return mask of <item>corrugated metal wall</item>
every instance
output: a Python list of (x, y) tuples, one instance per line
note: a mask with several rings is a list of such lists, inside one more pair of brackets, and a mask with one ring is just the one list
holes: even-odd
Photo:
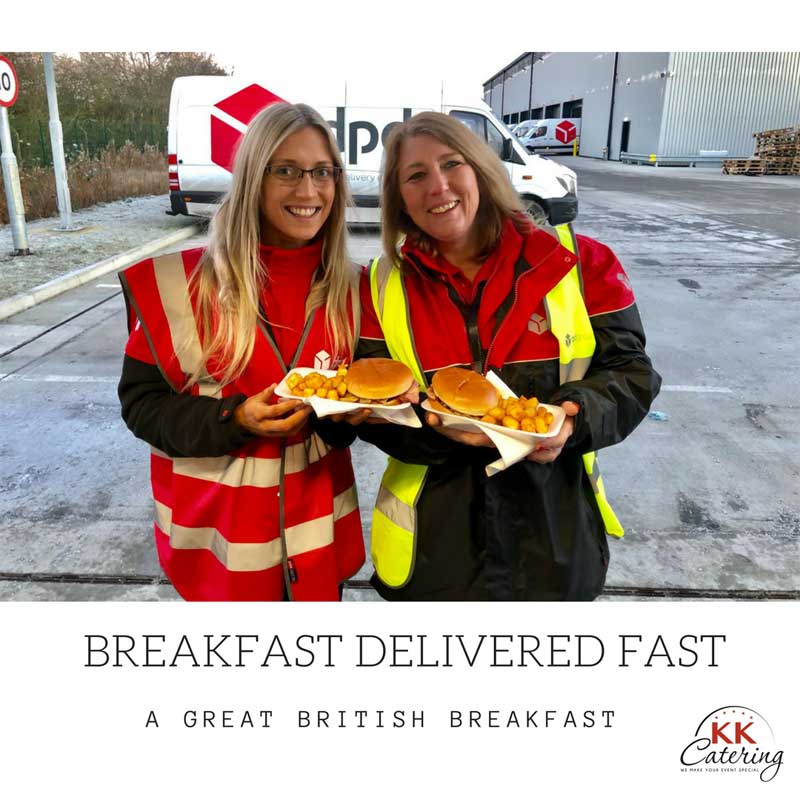
[(506, 114), (528, 110), (529, 104), (530, 86), (531, 78), (531, 58), (527, 57), (526, 59), (517, 63), (506, 73), (503, 100), (503, 105)]
[(598, 52), (568, 53), (550, 53), (534, 66), (532, 107), (545, 107), (551, 104), (559, 104), (562, 108), (565, 101), (582, 99), (582, 115), (579, 154), (600, 157), (607, 140), (609, 105), (612, 84), (614, 57), (613, 52)]
[(561, 110), (565, 101), (583, 99), (580, 154), (600, 157), (607, 140), (609, 105), (613, 68), (614, 54), (606, 52), (587, 52), (583, 53), (546, 53), (533, 64), (533, 83), (532, 87), (530, 68), (525, 62), (517, 64), (505, 74), (505, 82), (501, 77), (493, 79), (491, 91), (486, 85), (484, 96), (497, 116), (523, 112), (527, 114), (532, 107), (542, 110), (552, 104), (557, 104)]
[(694, 53), (674, 52), (670, 57), (661, 133), (656, 152), (665, 155), (697, 154), (699, 150), (728, 150), (731, 156), (748, 156), (754, 152), (753, 132), (800, 124), (800, 52), (742, 53)]
[[(621, 151), (623, 125), (629, 125), (627, 151), (631, 153), (649, 154), (654, 152), (661, 131), (666, 79), (669, 53), (648, 53), (619, 53), (611, 135), (610, 158), (617, 160)], [(584, 149), (582, 140), (580, 153), (585, 154)]]

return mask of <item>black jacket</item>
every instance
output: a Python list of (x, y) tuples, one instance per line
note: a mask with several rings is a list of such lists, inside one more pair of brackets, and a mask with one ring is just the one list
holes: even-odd
[[(581, 455), (622, 441), (644, 418), (662, 383), (645, 352), (645, 336), (627, 279), (610, 249), (579, 236), (584, 290), (597, 344), (589, 370), (582, 380), (559, 385), (558, 358), (518, 358), (491, 366), (514, 392), (555, 404), (571, 399), (580, 405), (573, 435), (558, 458), (549, 465), (523, 461), (490, 478), (483, 468), (497, 457), (496, 449), (455, 444), (428, 427), (420, 431), (388, 425), (360, 425), (359, 436), (400, 460), (430, 466), (417, 507), (417, 537), (413, 573), (404, 588), (391, 589), (374, 576), (373, 583), (383, 598), (403, 600), (593, 600), (603, 589), (609, 554), (605, 531)], [(468, 324), (467, 316), (439, 276), (431, 274), (420, 261), (406, 261), (405, 282), (417, 350), (428, 383), (438, 367), (456, 363), (470, 369), (469, 354), (449, 352), (439, 341), (427, 347), (425, 337), (435, 337), (434, 329), (420, 330), (429, 315), (415, 314), (415, 304), (436, 310), (434, 323), (438, 331)], [(358, 357), (387, 356), (386, 347), (369, 318), (371, 306), (367, 288), (361, 292), (365, 311)], [(625, 307), (594, 314), (604, 303), (612, 306), (615, 293), (630, 300)], [(524, 293), (549, 292), (549, 283), (528, 279)], [(511, 315), (539, 307), (535, 296), (514, 306)], [(522, 265), (522, 276), (536, 269), (545, 275), (546, 261)], [(609, 299), (591, 301), (592, 293)]]

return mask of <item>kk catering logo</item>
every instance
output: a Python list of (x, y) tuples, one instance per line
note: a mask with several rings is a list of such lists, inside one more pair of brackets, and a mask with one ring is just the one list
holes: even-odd
[(681, 771), (685, 773), (714, 773), (721, 774), (758, 775), (761, 781), (768, 782), (777, 776), (783, 761), (783, 751), (777, 749), (772, 729), (764, 717), (752, 709), (741, 706), (726, 706), (711, 712), (698, 725), (691, 742), (685, 746), (680, 757)]

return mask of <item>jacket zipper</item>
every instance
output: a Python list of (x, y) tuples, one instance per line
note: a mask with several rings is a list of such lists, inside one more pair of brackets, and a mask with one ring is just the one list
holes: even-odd
[[(490, 368), (491, 360), (491, 355), (495, 346), (496, 340), (499, 335), (505, 320), (503, 320), (492, 339), (488, 349), (483, 371), (484, 376), (487, 374)], [(506, 316), (506, 320), (512, 315), (518, 299), (518, 283), (523, 278), (521, 274), (514, 283), (512, 304)]]

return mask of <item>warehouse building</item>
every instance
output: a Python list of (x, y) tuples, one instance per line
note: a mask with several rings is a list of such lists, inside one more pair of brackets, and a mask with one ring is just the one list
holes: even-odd
[(484, 99), (507, 125), (529, 119), (568, 117), (581, 119), (579, 155), (619, 160), (620, 153), (682, 156), (725, 151), (733, 158), (753, 154), (755, 132), (800, 124), (800, 52), (755, 52), (725, 53), (678, 52), (667, 53), (563, 52), (536, 53), (528, 52), (506, 66), (484, 83)]

